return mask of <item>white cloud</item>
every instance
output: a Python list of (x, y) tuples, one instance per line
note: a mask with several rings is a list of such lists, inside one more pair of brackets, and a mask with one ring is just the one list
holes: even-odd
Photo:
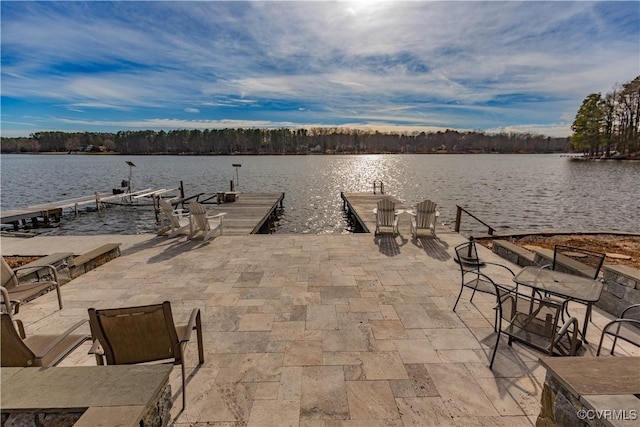
[[(126, 111), (143, 123), (151, 117), (175, 117), (185, 112), (232, 121), (251, 110), (247, 123), (305, 123), (310, 120), (330, 125), (352, 120), (356, 123), (484, 129), (531, 127), (569, 132), (561, 122), (571, 118), (586, 94), (607, 91), (616, 83), (625, 83), (640, 73), (640, 54), (637, 47), (639, 12), (627, 3), (563, 2), (373, 2), (220, 2), (2, 3), (2, 96), (47, 106), (40, 117), (61, 117), (64, 109), (78, 125), (110, 121), (111, 113)], [(620, 8), (629, 8), (629, 21), (622, 28)], [(3, 103), (3, 114), (14, 110)]]

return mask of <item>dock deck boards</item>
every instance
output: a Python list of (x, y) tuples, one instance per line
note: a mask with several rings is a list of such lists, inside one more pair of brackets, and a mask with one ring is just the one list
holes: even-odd
[[(365, 232), (374, 233), (376, 226), (376, 218), (373, 211), (377, 206), (377, 201), (385, 197), (392, 199), (396, 204), (396, 209), (403, 210), (411, 210), (411, 207), (405, 205), (395, 197), (387, 194), (359, 193), (342, 193), (341, 195), (346, 205), (363, 227)], [(399, 215), (398, 227), (400, 235), (410, 236), (410, 220), (409, 213), (404, 212)]]
[(284, 193), (240, 193), (236, 201), (219, 204), (206, 204), (208, 213), (215, 214), (225, 212), (224, 225), (223, 234), (232, 236), (256, 234), (272, 213), (280, 204), (284, 197)]

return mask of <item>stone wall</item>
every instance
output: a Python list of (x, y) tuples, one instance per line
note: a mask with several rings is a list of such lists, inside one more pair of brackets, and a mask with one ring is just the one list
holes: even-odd
[[(9, 412), (3, 411), (0, 418), (0, 426), (5, 427), (72, 427), (82, 416), (84, 411), (76, 412), (49, 412), (39, 411)], [(170, 411), (172, 407), (171, 392), (171, 387), (168, 383), (160, 393), (158, 400), (149, 408), (139, 424), (143, 427), (166, 427), (171, 425), (171, 416)]]
[(547, 372), (541, 398), (541, 411), (536, 421), (536, 427), (553, 427), (557, 426), (576, 427), (604, 427), (604, 424), (598, 419), (580, 419), (579, 414), (592, 408), (587, 408), (580, 402), (579, 397), (574, 396), (556, 379), (554, 375)]
[(630, 305), (640, 303), (640, 271), (630, 267), (617, 265), (605, 265), (602, 270), (605, 285), (600, 299), (596, 304), (597, 307), (617, 317), (621, 314), (622, 311)]

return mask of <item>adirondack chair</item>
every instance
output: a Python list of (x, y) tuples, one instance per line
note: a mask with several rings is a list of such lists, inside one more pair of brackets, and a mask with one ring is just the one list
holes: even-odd
[(395, 210), (395, 202), (388, 198), (384, 198), (377, 201), (376, 218), (376, 224), (375, 235), (380, 233), (382, 227), (387, 228), (391, 228), (393, 236), (394, 235), (398, 234), (398, 217)]
[[(189, 216), (184, 213), (182, 209), (174, 209), (167, 201), (160, 198), (158, 199), (162, 217), (162, 228), (159, 230), (158, 235), (163, 235), (168, 233), (168, 237), (172, 238), (186, 232), (190, 227), (190, 223)], [(169, 225), (164, 225), (166, 219)]]
[(417, 239), (418, 233), (422, 230), (427, 230), (435, 239), (436, 235), (436, 222), (439, 215), (436, 204), (430, 200), (425, 200), (418, 204), (415, 211), (411, 213), (411, 229), (414, 239)]
[[(55, 288), (57, 294), (59, 309), (63, 308), (60, 286), (57, 275), (57, 271), (55, 267), (51, 265), (45, 265), (38, 267), (47, 271), (46, 275), (39, 276), (37, 281), (32, 282), (20, 281), (16, 275), (16, 271), (26, 268), (31, 268), (25, 266), (12, 269), (2, 257), (1, 266), (1, 286), (6, 288), (10, 298), (14, 300), (28, 301), (37, 297)], [(40, 280), (45, 278), (46, 276), (47, 280)]]
[(203, 204), (193, 201), (189, 205), (190, 217), (190, 233), (188, 239), (192, 239), (201, 233), (203, 241), (207, 241), (218, 231), (223, 234), (224, 217), (227, 213), (221, 213), (213, 215), (208, 214)]

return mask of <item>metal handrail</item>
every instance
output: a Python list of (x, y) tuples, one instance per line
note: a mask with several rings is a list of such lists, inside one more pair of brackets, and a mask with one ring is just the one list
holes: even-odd
[(457, 205), (456, 204), (457, 209), (455, 225), (455, 231), (458, 232), (460, 231), (461, 217), (463, 212), (467, 214), (477, 221), (481, 223), (483, 225), (488, 228), (488, 233), (489, 235), (493, 235), (495, 228), (494, 228), (478, 218), (465, 209)]

